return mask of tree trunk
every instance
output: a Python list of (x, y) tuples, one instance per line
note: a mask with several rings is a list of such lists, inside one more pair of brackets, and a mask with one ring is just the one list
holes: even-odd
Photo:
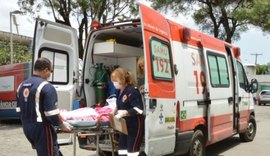
[(82, 60), (84, 51), (83, 42), (84, 26), (88, 23), (87, 18), (87, 12), (85, 11), (83, 11), (83, 18), (80, 24), (79, 29), (79, 35), (78, 42), (79, 54), (79, 58), (81, 58)]

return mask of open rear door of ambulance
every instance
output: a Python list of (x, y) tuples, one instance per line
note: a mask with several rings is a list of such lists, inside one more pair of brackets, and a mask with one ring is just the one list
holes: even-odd
[(78, 47), (77, 34), (75, 29), (64, 25), (52, 22), (42, 19), (37, 19), (35, 29), (35, 33), (33, 43), (33, 62), (40, 57), (46, 57), (52, 62), (53, 66), (53, 71), (49, 80), (53, 84), (57, 91), (58, 95), (58, 106), (60, 109), (64, 109), (68, 110), (72, 109), (73, 99), (74, 101), (78, 79)]
[(77, 34), (75, 29), (68, 26), (57, 23), (52, 22), (42, 19), (37, 19), (36, 22), (33, 43), (33, 64), (40, 57), (46, 57), (52, 62), (53, 66), (53, 71), (49, 80), (53, 84), (56, 89), (58, 96), (58, 108), (61, 109), (71, 110), (75, 95), (78, 82), (78, 45)]
[(173, 63), (171, 49), (171, 45), (170, 28), (168, 22), (164, 17), (154, 10), (144, 5), (139, 3), (140, 13), (142, 25), (143, 33), (144, 46), (145, 68), (145, 103), (146, 107), (145, 132), (145, 150), (146, 154), (151, 156), (158, 155), (164, 155), (168, 154), (173, 153), (175, 146), (176, 107), (175, 100), (175, 84), (173, 70)]

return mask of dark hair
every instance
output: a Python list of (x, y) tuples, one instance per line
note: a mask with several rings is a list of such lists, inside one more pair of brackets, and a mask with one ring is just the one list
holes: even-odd
[(36, 70), (41, 71), (46, 69), (47, 67), (50, 71), (51, 69), (51, 64), (50, 60), (44, 57), (41, 57), (37, 59), (34, 65), (34, 70)]

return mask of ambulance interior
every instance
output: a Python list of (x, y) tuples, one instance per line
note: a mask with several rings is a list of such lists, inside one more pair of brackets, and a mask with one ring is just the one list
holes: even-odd
[[(137, 75), (136, 71), (137, 65), (137, 61), (140, 56), (144, 56), (143, 49), (143, 43), (141, 25), (128, 25), (113, 27), (109, 29), (94, 31), (90, 38), (86, 47), (85, 62), (84, 69), (84, 91), (86, 99), (87, 106), (90, 107), (95, 105), (99, 102), (95, 98), (96, 94), (95, 87), (92, 83), (98, 80), (95, 80), (95, 73), (97, 70), (97, 65), (101, 65), (107, 72), (106, 73), (109, 81), (110, 77), (110, 73), (117, 67), (123, 67), (127, 71), (132, 72), (137, 82)], [(106, 88), (107, 94), (109, 97), (108, 90), (109, 88)], [(108, 83), (105, 85), (108, 86)]]

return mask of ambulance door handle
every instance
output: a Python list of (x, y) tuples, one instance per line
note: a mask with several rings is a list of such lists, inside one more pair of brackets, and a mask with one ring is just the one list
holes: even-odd
[(229, 97), (228, 99), (228, 103), (231, 104), (233, 101), (233, 97)]
[(238, 102), (241, 102), (241, 97), (238, 97)]
[(178, 69), (176, 64), (174, 64), (174, 70), (176, 76), (178, 73)]
[(78, 79), (77, 78), (73, 78), (73, 84), (76, 83), (78, 83)]
[(73, 84), (76, 83), (78, 83), (78, 79), (75, 77), (76, 75), (75, 71), (73, 71)]
[(209, 99), (205, 99), (207, 100), (199, 100), (197, 101), (197, 105), (210, 105), (211, 104), (211, 100)]
[(85, 79), (85, 83), (87, 84), (91, 81), (89, 79)]
[(157, 105), (157, 100), (155, 99), (150, 99), (149, 102), (149, 108), (151, 109), (155, 109)]

